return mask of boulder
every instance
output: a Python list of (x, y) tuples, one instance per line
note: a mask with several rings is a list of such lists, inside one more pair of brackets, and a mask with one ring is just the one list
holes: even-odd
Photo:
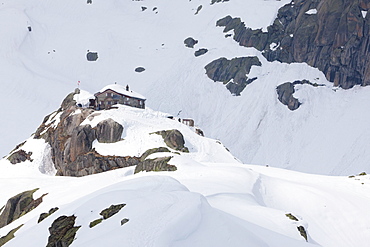
[(205, 54), (208, 52), (208, 49), (204, 48), (202, 48), (200, 49), (196, 51), (195, 51), (194, 55), (197, 57)]
[(185, 39), (184, 42), (185, 46), (189, 48), (194, 48), (194, 44), (195, 46), (198, 42), (198, 40), (193, 39), (195, 38), (189, 37)]
[(184, 146), (185, 142), (184, 138), (181, 132), (175, 129), (171, 130), (166, 130), (155, 132), (155, 134), (157, 134), (161, 135), (165, 142), (167, 146), (173, 149), (184, 152), (189, 152), (188, 149)]
[(70, 246), (75, 238), (76, 233), (81, 226), (74, 226), (76, 218), (73, 214), (72, 216), (61, 216), (59, 217), (54, 221), (49, 229), (49, 233), (50, 233), (46, 247), (66, 247)]
[(140, 73), (145, 71), (145, 68), (143, 67), (137, 67), (136, 69), (135, 67), (135, 72), (136, 72)]
[(97, 61), (98, 57), (98, 53), (96, 52), (88, 52), (86, 55), (88, 61)]
[(98, 124), (95, 129), (96, 133), (96, 137), (99, 142), (102, 143), (114, 143), (120, 141), (124, 129), (122, 125), (109, 118), (98, 123)]

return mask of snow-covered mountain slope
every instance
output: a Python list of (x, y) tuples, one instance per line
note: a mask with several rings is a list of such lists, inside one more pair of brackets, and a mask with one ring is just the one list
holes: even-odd
[[(370, 139), (370, 132), (366, 125), (370, 115), (366, 108), (369, 103), (369, 88), (357, 87), (347, 90), (333, 88), (321, 72), (305, 64), (284, 64), (277, 62), (269, 63), (257, 49), (241, 47), (230, 37), (226, 38), (222, 28), (215, 26), (218, 20), (228, 15), (241, 18), (249, 28), (265, 28), (273, 22), (279, 8), (290, 1), (260, 0), (235, 0), (210, 4), (211, 0), (171, 1), (93, 0), (91, 5), (84, 1), (46, 1), (4, 0), (0, 6), (1, 39), (0, 44), (1, 101), (3, 119), (0, 123), (0, 151), (4, 156), (17, 144), (28, 137), (40, 122), (41, 118), (56, 108), (61, 98), (76, 87), (79, 80), (82, 89), (94, 92), (111, 83), (129, 84), (132, 89), (146, 96), (148, 106), (153, 109), (166, 112), (182, 118), (192, 117), (204, 131), (206, 136), (221, 140), (237, 158), (247, 163), (262, 164), (313, 173), (350, 175), (368, 170), (369, 153), (366, 145)], [(257, 56), (263, 66), (253, 66), (248, 78), (257, 77), (238, 97), (232, 96), (222, 83), (215, 83), (206, 76), (204, 66), (221, 57), (229, 59), (246, 56)], [(276, 87), (283, 83), (303, 79), (327, 86), (314, 88), (308, 85), (297, 85), (295, 95), (302, 104), (298, 110), (290, 111), (277, 100)], [(184, 40), (190, 36), (199, 41), (193, 49), (184, 46)], [(99, 53), (97, 61), (87, 61), (86, 56), (88, 51)], [(193, 52), (201, 48), (209, 49), (206, 54), (196, 57)], [(142, 73), (135, 72), (136, 67), (146, 68)]]
[[(103, 120), (110, 118), (123, 126), (122, 139), (114, 143), (104, 143), (94, 142), (93, 147), (103, 155), (125, 156), (129, 155), (140, 156), (148, 149), (167, 145), (161, 137), (152, 133), (159, 130), (178, 129), (183, 135), (189, 153), (177, 151), (154, 153), (148, 159), (172, 155), (169, 164), (177, 167), (176, 171), (134, 173), (135, 166), (110, 171), (78, 178), (70, 177), (52, 176), (55, 172), (47, 166), (52, 158), (48, 145), (43, 139), (28, 139), (21, 148), (32, 154), (29, 160), (13, 165), (6, 159), (0, 160), (0, 213), (8, 210), (1, 207), (7, 203), (7, 199), (24, 191), (40, 188), (34, 194), (35, 199), (43, 195), (41, 204), (5, 227), (0, 228), (0, 236), (5, 236), (12, 230), (23, 224), (21, 228), (14, 233), (15, 237), (4, 246), (46, 246), (49, 238), (49, 228), (62, 216), (75, 216), (73, 225), (78, 227), (72, 246), (240, 246), (323, 246), (327, 247), (350, 246), (363, 247), (370, 241), (369, 226), (370, 217), (368, 213), (370, 182), (369, 175), (350, 177), (334, 177), (306, 174), (270, 167), (240, 164), (218, 141), (197, 135), (192, 128), (172, 119), (168, 119), (166, 114), (148, 109), (137, 109), (122, 105), (115, 109), (93, 112), (80, 125), (89, 124), (93, 127)], [(111, 205), (125, 205), (115, 214), (93, 227), (88, 226), (92, 222), (103, 217), (99, 214)], [(41, 222), (37, 224), (40, 215), (56, 207), (60, 208)], [(77, 109), (72, 115), (77, 115), (82, 109)], [(47, 126), (51, 128), (59, 122), (57, 121)], [(304, 232), (307, 237), (307, 243), (303, 236)], [(55, 118), (64, 115), (60, 113)]]

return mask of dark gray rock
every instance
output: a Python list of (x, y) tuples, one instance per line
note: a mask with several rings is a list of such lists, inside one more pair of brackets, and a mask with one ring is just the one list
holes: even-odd
[(293, 111), (297, 109), (298, 109), (301, 104), (298, 100), (299, 99), (294, 98), (293, 95), (295, 91), (295, 85), (302, 84), (306, 84), (314, 87), (323, 86), (325, 85), (321, 84), (318, 84), (309, 82), (308, 80), (304, 80), (300, 81), (301, 80), (297, 80), (293, 82), (294, 83), (288, 82), (284, 83), (278, 86), (276, 89), (278, 96), (279, 101), (283, 104), (288, 106), (289, 109)]
[(57, 207), (54, 208), (51, 208), (48, 213), (44, 213), (40, 214), (38, 221), (38, 223), (39, 223), (44, 220), (44, 219), (48, 217), (52, 214), (56, 212), (56, 211), (60, 209)]
[(146, 161), (141, 162), (136, 166), (135, 170), (135, 174), (142, 171), (147, 171), (145, 172), (154, 171), (176, 171), (177, 169), (177, 167), (173, 165), (168, 164), (172, 157), (159, 157), (161, 158), (149, 159), (144, 160)]
[(278, 98), (281, 103), (288, 106), (289, 109), (293, 111), (294, 110), (298, 109), (301, 104), (298, 100), (299, 99), (294, 98), (293, 95), (295, 91), (294, 86), (294, 84), (289, 82), (286, 82), (286, 83), (279, 85), (276, 90), (277, 90)]
[[(341, 87), (347, 89), (357, 85), (365, 86), (370, 84), (370, 61), (368, 53), (368, 46), (370, 38), (370, 16), (362, 17), (361, 10), (369, 10), (370, 3), (366, 0), (322, 0), (308, 1), (299, 0), (293, 1), (279, 9), (276, 19), (266, 33), (259, 29), (255, 30), (246, 27), (240, 19), (228, 16), (218, 21), (216, 25), (225, 27), (223, 32), (234, 31), (234, 39), (242, 46), (253, 47), (261, 51), (268, 61), (278, 61), (288, 63), (303, 62), (318, 69), (323, 72), (328, 80)], [(306, 11), (316, 9), (318, 14), (307, 14)], [(277, 49), (269, 47), (273, 43), (277, 44)]]
[(215, 3), (227, 2), (230, 0), (211, 0), (211, 5), (213, 5)]
[(193, 39), (195, 38), (189, 37), (185, 39), (184, 42), (185, 46), (189, 48), (194, 48), (194, 44), (195, 46), (198, 42), (198, 40)]
[(75, 238), (76, 233), (81, 226), (74, 226), (76, 217), (74, 215), (70, 216), (61, 216), (59, 217), (54, 221), (49, 229), (50, 234), (48, 238), (48, 242), (46, 247), (67, 247), (71, 245)]
[(222, 82), (224, 84), (231, 84), (226, 86), (233, 95), (239, 96), (246, 86), (258, 78), (254, 78), (250, 79), (246, 76), (250, 71), (252, 66), (261, 66), (261, 63), (257, 57), (242, 57), (240, 58), (236, 58), (229, 60), (225, 58), (220, 58), (211, 62), (205, 66), (206, 73), (208, 77), (214, 81)]
[(39, 189), (35, 189), (35, 190), (26, 191), (19, 194), (9, 199), (6, 204), (5, 207), (0, 216), (0, 228), (1, 228), (7, 225), (37, 207), (42, 201), (42, 199), (46, 194), (35, 200), (33, 198), (33, 193)]
[(145, 71), (145, 68), (143, 67), (137, 67), (136, 69), (135, 67), (135, 72), (136, 72), (140, 73)]
[(155, 132), (155, 134), (157, 134), (161, 135), (165, 142), (167, 146), (173, 149), (184, 152), (188, 152), (188, 149), (184, 146), (185, 142), (184, 138), (181, 132), (175, 129), (171, 130), (166, 130)]
[(97, 61), (98, 57), (98, 53), (96, 52), (88, 52), (86, 55), (88, 61)]
[(31, 158), (32, 152), (28, 152), (28, 153), (21, 149), (17, 151), (12, 153), (7, 159), (13, 164), (15, 164), (23, 162), (27, 160), (32, 161), (34, 161)]
[(201, 10), (203, 6), (202, 5), (198, 6), (198, 7), (196, 11), (195, 15), (199, 14), (199, 13)]
[(128, 221), (129, 223), (129, 219), (125, 218), (121, 220), (121, 226), (127, 223)]
[(197, 57), (205, 54), (208, 52), (208, 49), (204, 48), (202, 48), (200, 49), (196, 51), (195, 51), (194, 55)]
[(98, 123), (98, 124), (95, 129), (96, 135), (97, 140), (101, 143), (114, 143), (120, 141), (124, 129), (122, 125), (114, 121), (113, 119), (109, 118)]

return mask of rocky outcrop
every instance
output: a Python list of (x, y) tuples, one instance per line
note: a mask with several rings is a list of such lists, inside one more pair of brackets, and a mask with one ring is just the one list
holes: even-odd
[(248, 78), (247, 76), (250, 72), (252, 66), (261, 66), (261, 63), (257, 57), (241, 57), (229, 60), (225, 58), (220, 58), (211, 62), (205, 66), (206, 73), (209, 78), (216, 82), (216, 81), (221, 82), (226, 85), (227, 89), (234, 95), (239, 96), (246, 86), (258, 78)]
[(106, 156), (98, 154), (95, 150), (93, 150), (85, 154), (80, 155), (72, 162), (65, 164), (59, 168), (56, 175), (61, 176), (70, 176), (79, 177), (94, 174), (116, 169), (132, 166), (139, 164), (139, 158), (135, 157), (125, 156), (127, 157), (115, 156)]
[(51, 208), (48, 213), (44, 213), (40, 214), (38, 221), (38, 223), (39, 223), (44, 220), (44, 219), (48, 217), (52, 214), (56, 212), (56, 211), (60, 209), (57, 207), (54, 208)]
[(19, 194), (9, 199), (6, 204), (0, 216), (0, 228), (5, 226), (22, 216), (29, 212), (38, 206), (42, 201), (42, 199), (46, 194), (35, 200), (33, 198), (33, 194), (39, 189), (35, 189), (35, 190), (26, 191)]
[(301, 104), (298, 99), (294, 98), (293, 95), (295, 91), (295, 85), (301, 84), (301, 85), (305, 84), (310, 85), (315, 87), (322, 86), (324, 86), (314, 83), (312, 83), (307, 80), (298, 80), (291, 83), (292, 82), (287, 82), (280, 85), (276, 88), (276, 89), (278, 96), (279, 101), (283, 104), (288, 106), (289, 109), (293, 111), (297, 109), (298, 109)]
[(307, 233), (304, 227), (302, 226), (298, 226), (297, 228), (303, 238), (307, 241), (308, 241), (307, 234)]
[(195, 52), (194, 54), (196, 57), (201, 56), (207, 53), (208, 51), (208, 49), (204, 48), (202, 48), (196, 51)]
[[(99, 224), (105, 220), (111, 217), (119, 212), (126, 204), (119, 204), (115, 205), (112, 205), (108, 208), (105, 209), (100, 212), (100, 216), (101, 214), (102, 218), (97, 219), (91, 222), (90, 221), (89, 227), (92, 228)], [(122, 222), (121, 220), (121, 225), (123, 225)], [(128, 222), (128, 218), (127, 221), (124, 223)]]
[(15, 164), (23, 162), (27, 160), (32, 161), (31, 157), (32, 153), (33, 152), (27, 152), (21, 149), (11, 154), (7, 159), (13, 164)]
[(75, 237), (76, 233), (81, 226), (74, 226), (76, 217), (73, 215), (71, 216), (61, 216), (54, 221), (49, 229), (50, 237), (49, 235), (47, 246), (45, 247), (67, 247), (71, 245)]
[[(52, 160), (57, 171), (56, 175), (63, 176), (75, 176), (79, 177), (135, 165), (139, 164), (139, 158), (135, 157), (103, 156), (97, 153), (92, 147), (93, 142), (97, 140), (104, 143), (111, 143), (120, 141), (123, 130), (123, 126), (111, 119), (103, 120), (94, 128), (89, 125), (80, 125), (87, 118), (92, 119), (96, 114), (93, 109), (78, 108), (73, 98), (77, 92), (69, 94), (63, 102), (61, 107), (58, 111), (53, 113), (46, 117), (38, 129), (35, 134), (35, 138), (43, 138), (50, 144), (51, 148)], [(58, 122), (56, 126), (53, 123)]]
[(167, 146), (173, 149), (184, 152), (189, 152), (187, 148), (184, 146), (185, 142), (184, 138), (181, 132), (175, 129), (171, 130), (165, 130), (156, 132), (153, 134), (157, 134), (161, 135), (164, 140)]
[(230, 0), (211, 0), (211, 5), (213, 5), (215, 3), (227, 2)]
[(17, 231), (23, 226), (23, 224), (17, 227), (18, 228), (13, 229), (6, 235), (0, 238), (0, 247), (4, 245), (8, 242), (15, 237), (14, 234)]
[(145, 160), (148, 156), (154, 153), (163, 152), (170, 152), (170, 150), (168, 148), (164, 147), (158, 147), (160, 148), (156, 148), (150, 149), (146, 151), (141, 155), (140, 160), (141, 162)]
[(173, 165), (168, 164), (172, 157), (159, 157), (161, 158), (149, 159), (144, 160), (146, 161), (141, 162), (136, 166), (135, 170), (135, 174), (142, 171), (147, 171), (145, 172), (154, 171), (176, 171), (177, 169), (177, 167)]
[(277, 90), (278, 98), (281, 103), (287, 106), (288, 106), (289, 110), (293, 110), (291, 111), (298, 109), (301, 104), (298, 100), (299, 99), (294, 98), (293, 95), (295, 91), (294, 86), (294, 84), (289, 82), (286, 82), (286, 83), (279, 85), (276, 90)]
[(198, 40), (193, 39), (195, 38), (189, 37), (185, 39), (184, 42), (185, 46), (189, 48), (194, 48), (194, 47), (198, 42)]
[(120, 141), (124, 129), (122, 125), (109, 118), (109, 119), (101, 121), (96, 127), (96, 136), (97, 140), (101, 143), (112, 143)]
[(127, 205), (125, 204), (119, 204), (115, 205), (112, 205), (108, 208), (105, 209), (101, 211), (100, 215), (104, 217), (103, 218), (104, 220), (109, 218), (116, 214), (125, 206)]
[(370, 15), (361, 13), (370, 9), (370, 3), (366, 0), (296, 0), (280, 8), (273, 24), (267, 28), (268, 32), (264, 32), (260, 29), (254, 30), (246, 27), (240, 18), (225, 17), (217, 22), (217, 26), (224, 26), (224, 33), (233, 30), (235, 39), (241, 46), (253, 47), (261, 51), (268, 61), (278, 61), (288, 63), (303, 62), (317, 68), (325, 74), (326, 78), (337, 86), (347, 89), (357, 85), (365, 86), (370, 84), (370, 61), (369, 57), (370, 27)]

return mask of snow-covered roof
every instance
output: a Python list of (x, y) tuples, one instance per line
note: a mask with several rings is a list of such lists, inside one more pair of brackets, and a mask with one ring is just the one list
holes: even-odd
[(146, 100), (146, 98), (142, 95), (136, 92), (130, 90), (128, 91), (126, 90), (126, 86), (124, 86), (117, 84), (110, 84), (101, 89), (97, 94), (100, 93), (102, 93), (107, 90), (110, 89), (120, 94), (122, 94), (131, 97)]

